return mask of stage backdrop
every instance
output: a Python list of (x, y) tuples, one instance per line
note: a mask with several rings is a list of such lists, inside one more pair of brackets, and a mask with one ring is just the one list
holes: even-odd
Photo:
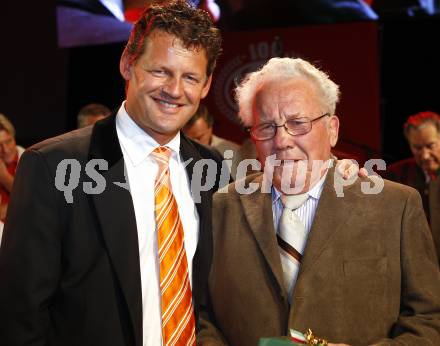
[(378, 52), (378, 27), (376, 22), (363, 22), (313, 26), (246, 32), (224, 32), (224, 50), (216, 69), (212, 87), (206, 103), (216, 120), (214, 132), (220, 136), (231, 139), (237, 142), (242, 142), (246, 135), (240, 126), (236, 116), (237, 110), (232, 91), (235, 85), (246, 73), (256, 70), (271, 57), (279, 56), (300, 57), (310, 61), (326, 71), (335, 82), (340, 85), (342, 97), (336, 112), (341, 121), (340, 138), (336, 149), (356, 157), (362, 161), (379, 154), (381, 147), (381, 136)]

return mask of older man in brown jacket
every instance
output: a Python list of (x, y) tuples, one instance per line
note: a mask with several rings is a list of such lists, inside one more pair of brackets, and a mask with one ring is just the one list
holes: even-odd
[[(256, 345), (261, 337), (288, 335), (290, 328), (301, 331), (311, 328), (320, 338), (345, 345), (440, 345), (440, 274), (432, 239), (417, 190), (388, 181), (360, 179), (350, 184), (341, 182), (331, 165), (331, 149), (338, 140), (339, 120), (334, 114), (339, 95), (338, 86), (323, 72), (301, 59), (274, 58), (260, 70), (248, 76), (237, 90), (241, 118), (254, 139), (265, 174), (256, 174), (230, 186), (214, 196), (214, 252), (209, 284), (210, 302), (207, 306), (204, 323), (198, 339), (200, 345), (228, 345), (239, 346)], [(290, 207), (289, 201), (300, 195), (304, 198), (301, 206)]]

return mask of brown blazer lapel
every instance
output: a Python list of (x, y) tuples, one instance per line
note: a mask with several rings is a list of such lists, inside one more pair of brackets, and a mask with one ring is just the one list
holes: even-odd
[(89, 159), (102, 159), (108, 163), (108, 170), (101, 172), (106, 182), (106, 187), (102, 193), (91, 196), (102, 232), (104, 243), (114, 269), (114, 273), (119, 284), (130, 314), (136, 346), (142, 345), (142, 301), (139, 254), (136, 220), (130, 191), (124, 187), (127, 182), (124, 171), (124, 162), (116, 131), (115, 114), (95, 125), (92, 136)]
[[(303, 257), (299, 275), (298, 282), (301, 278), (301, 275), (305, 275), (314, 265), (320, 256), (327, 247), (331, 245), (332, 240), (338, 231), (345, 228), (348, 222), (354, 215), (348, 211), (352, 210), (347, 196), (341, 197), (336, 196), (335, 186), (334, 168), (330, 168), (327, 174), (323, 189), (309, 235)], [(353, 187), (353, 184), (344, 188), (344, 192)]]
[(259, 175), (252, 181), (249, 183), (255, 183), (259, 184), (259, 188), (254, 193), (248, 194), (242, 194), (240, 197), (246, 219), (255, 237), (256, 241), (276, 280), (279, 292), (282, 292), (282, 299), (287, 302), (287, 294), (285, 289), (281, 261), (276, 239), (276, 233), (274, 228), (271, 193), (262, 193), (261, 190), (262, 179), (263, 175)]

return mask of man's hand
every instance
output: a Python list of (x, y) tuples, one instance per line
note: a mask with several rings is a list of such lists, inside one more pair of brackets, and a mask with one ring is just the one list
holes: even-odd
[(359, 168), (358, 162), (347, 159), (342, 159), (344, 160), (338, 160), (336, 165), (336, 169), (338, 173), (342, 176), (344, 180), (349, 180), (357, 175), (359, 177), (368, 177), (368, 173), (366, 169), (364, 168)]

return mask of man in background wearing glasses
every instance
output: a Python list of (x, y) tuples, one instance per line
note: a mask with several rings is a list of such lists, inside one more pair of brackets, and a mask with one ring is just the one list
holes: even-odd
[(237, 182), (214, 195), (213, 219), (214, 252), (209, 284), (211, 306), (206, 312), (199, 338), (201, 345), (227, 345), (238, 346), (256, 345), (261, 337), (288, 335), (291, 328), (304, 333), (309, 327), (318, 336), (338, 345), (438, 345), (440, 341), (440, 275), (432, 239), (417, 190), (384, 180), (380, 190), (367, 189), (373, 183), (364, 177), (344, 186), (342, 195), (337, 193), (339, 181), (332, 164), (331, 148), (335, 146), (338, 138), (339, 121), (334, 112), (339, 98), (339, 88), (326, 74), (302, 59), (273, 58), (259, 71), (250, 74), (236, 90), (241, 119), (253, 138), (264, 172), (248, 176), (245, 183)]

